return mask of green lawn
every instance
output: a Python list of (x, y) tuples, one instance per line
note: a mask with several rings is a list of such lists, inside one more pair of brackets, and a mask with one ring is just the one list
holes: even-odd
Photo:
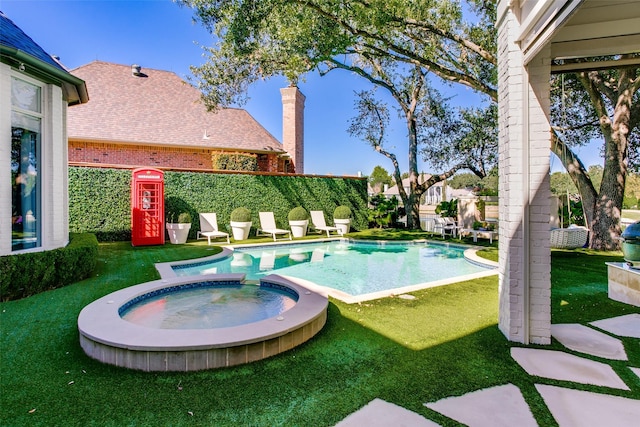
[[(295, 349), (272, 358), (239, 367), (190, 373), (144, 373), (104, 365), (85, 356), (78, 343), (77, 316), (86, 304), (117, 289), (157, 278), (153, 263), (210, 255), (215, 249), (199, 242), (176, 246), (132, 248), (129, 243), (102, 244), (94, 278), (18, 301), (0, 303), (0, 425), (15, 426), (240, 426), (330, 426), (377, 397), (415, 411), (443, 425), (457, 425), (450, 420), (424, 407), (423, 403), (511, 382), (521, 389), (540, 425), (556, 424), (535, 389), (534, 383), (559, 384), (555, 381), (529, 377), (508, 355), (511, 345), (497, 328), (498, 294), (496, 277), (415, 292), (416, 300), (389, 298), (353, 305), (331, 300), (327, 325), (314, 339)], [(553, 322), (583, 322), (640, 311), (636, 308), (607, 299), (606, 261), (619, 261), (620, 253), (606, 254), (582, 251), (553, 252), (552, 295)], [(633, 391), (605, 391), (640, 400), (640, 382), (625, 366), (640, 366), (640, 348), (625, 340), (630, 362), (610, 362)], [(603, 392), (601, 388), (581, 385), (579, 389)]]
[(640, 210), (623, 210), (621, 216), (624, 218), (632, 219), (632, 220), (636, 221), (640, 220)]

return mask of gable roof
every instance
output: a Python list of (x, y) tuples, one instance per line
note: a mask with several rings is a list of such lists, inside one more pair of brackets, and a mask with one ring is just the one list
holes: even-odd
[(195, 148), (206, 148), (260, 152), (284, 152), (281, 144), (244, 109), (222, 109), (217, 112), (208, 112), (200, 98), (200, 92), (173, 72), (143, 68), (138, 75), (133, 75), (131, 66), (95, 61), (71, 71), (77, 76), (85, 80), (91, 95), (91, 102), (68, 109), (68, 134), (70, 140), (81, 140)]
[(69, 104), (84, 103), (88, 101), (87, 91), (84, 81), (72, 75), (56, 60), (19, 28), (16, 24), (0, 11), (0, 56), (2, 61), (31, 75), (42, 80), (55, 83), (63, 88), (65, 99)]

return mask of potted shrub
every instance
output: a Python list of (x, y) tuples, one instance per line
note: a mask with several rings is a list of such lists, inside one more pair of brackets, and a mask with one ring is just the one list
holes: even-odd
[(299, 206), (290, 210), (288, 214), (288, 218), (293, 237), (299, 238), (306, 236), (309, 221), (308, 218), (309, 218), (308, 213), (305, 208)]
[(230, 220), (230, 224), (234, 240), (246, 240), (248, 237), (252, 223), (251, 220), (251, 214), (250, 210), (244, 207), (240, 207), (235, 209), (231, 212)]
[(335, 225), (338, 229), (339, 234), (343, 235), (349, 232), (350, 228), (351, 218), (352, 213), (350, 208), (348, 206), (340, 205), (335, 208), (333, 216)]
[(181, 212), (177, 217), (177, 222), (173, 222), (175, 214), (171, 213), (169, 214), (167, 223), (166, 224), (166, 228), (168, 232), (171, 244), (182, 244), (186, 243), (189, 233), (191, 226), (191, 222), (192, 220), (191, 215), (187, 212)]

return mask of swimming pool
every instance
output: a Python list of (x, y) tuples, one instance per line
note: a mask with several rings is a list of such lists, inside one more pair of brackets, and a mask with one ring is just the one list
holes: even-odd
[(245, 273), (247, 280), (258, 280), (265, 275), (274, 274), (301, 279), (306, 286), (310, 283), (326, 288), (328, 294), (349, 302), (366, 300), (386, 295), (402, 293), (421, 288), (460, 281), (482, 276), (498, 274), (493, 263), (470, 262), (464, 255), (468, 247), (426, 242), (368, 242), (343, 239), (339, 240), (307, 243), (267, 245), (248, 247), (239, 247), (211, 259), (195, 262), (171, 263), (172, 272), (177, 276), (208, 274)]

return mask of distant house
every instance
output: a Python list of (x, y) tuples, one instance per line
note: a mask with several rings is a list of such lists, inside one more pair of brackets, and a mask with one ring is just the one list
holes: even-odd
[(0, 135), (0, 240), (0, 255), (56, 249), (65, 246), (69, 240), (67, 174), (67, 132), (65, 120), (68, 105), (84, 104), (88, 101), (87, 90), (84, 81), (72, 75), (28, 36), (5, 15), (0, 11)]
[[(422, 196), (420, 204), (423, 205), (437, 205), (444, 200), (447, 201), (452, 197), (447, 198), (447, 193), (448, 187), (445, 187), (444, 182), (442, 181), (430, 187)], [(384, 196), (388, 198), (397, 197), (399, 202), (402, 203), (402, 200), (400, 199), (398, 186), (394, 185), (383, 192)], [(402, 180), (402, 184), (408, 195), (410, 189), (410, 178), (406, 178)], [(422, 183), (431, 177), (431, 175), (421, 174), (419, 177), (419, 182)]]
[(200, 98), (200, 92), (173, 72), (95, 61), (71, 71), (74, 75), (86, 81), (92, 102), (70, 109), (68, 117), (69, 141), (69, 165), (129, 167), (146, 166), (184, 170), (208, 170), (225, 169), (224, 163), (238, 153), (241, 158), (252, 158), (259, 172), (303, 173), (302, 155), (302, 121), (304, 97), (295, 87), (283, 89), (284, 145), (277, 140), (245, 110), (228, 108), (214, 113), (207, 110)]

